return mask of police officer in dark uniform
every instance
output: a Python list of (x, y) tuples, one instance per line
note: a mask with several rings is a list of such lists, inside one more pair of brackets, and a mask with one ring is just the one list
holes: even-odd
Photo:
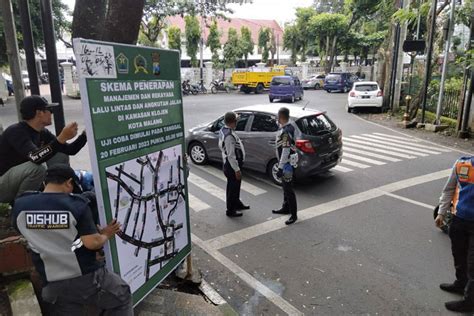
[(132, 297), (129, 286), (116, 274), (109, 272), (104, 266), (104, 262), (96, 259), (96, 252), (111, 238), (120, 230), (120, 224), (114, 220), (108, 226), (99, 230), (92, 218), (92, 213), (88, 205), (88, 200), (78, 195), (72, 194), (78, 180), (74, 172), (68, 165), (59, 164), (49, 168), (46, 173), (44, 192), (26, 192), (15, 201), (12, 215), (13, 225), (26, 239), (32, 251), (32, 257), (34, 265), (42, 280), (43, 285), (42, 294), (43, 300), (51, 304), (50, 315), (63, 315), (67, 316), (84, 315), (85, 306), (95, 305), (101, 312), (106, 312), (112, 315), (126, 316), (133, 315)]
[(276, 140), (276, 151), (277, 159), (279, 159), (277, 176), (281, 178), (284, 196), (283, 204), (281, 209), (271, 211), (275, 214), (291, 214), (290, 218), (285, 222), (287, 226), (297, 221), (297, 203), (295, 194), (293, 188), (294, 169), (297, 165), (297, 157), (295, 142), (295, 129), (290, 120), (290, 113), (288, 108), (282, 107), (278, 113), (278, 121), (281, 127)]
[(238, 217), (242, 216), (241, 210), (245, 210), (250, 208), (249, 206), (244, 204), (240, 199), (240, 192), (242, 175), (241, 170), (245, 157), (245, 151), (241, 141), (234, 131), (237, 124), (237, 115), (233, 112), (227, 112), (224, 117), (224, 121), (226, 125), (221, 130), (219, 134), (219, 146), (222, 152), (224, 173), (227, 179), (226, 198), (226, 202), (227, 208), (226, 215), (230, 217)]
[(462, 313), (474, 313), (474, 157), (462, 157), (456, 161), (451, 174), (443, 190), (440, 200), (440, 205), (435, 223), (440, 228), (444, 223), (444, 218), (447, 212), (452, 212), (454, 216), (449, 228), (449, 234), (454, 262), (456, 280), (452, 283), (446, 283), (440, 284), (440, 288), (445, 291), (452, 293), (459, 294), (464, 296), (462, 300), (448, 302), (444, 305), (450, 311)]

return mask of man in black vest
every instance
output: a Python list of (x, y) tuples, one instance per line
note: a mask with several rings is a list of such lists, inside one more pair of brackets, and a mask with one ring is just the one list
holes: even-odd
[(226, 126), (222, 128), (219, 134), (219, 146), (222, 152), (224, 167), (224, 173), (227, 179), (226, 198), (227, 210), (226, 215), (230, 217), (239, 217), (243, 214), (238, 211), (251, 208), (240, 201), (240, 192), (242, 175), (241, 170), (245, 157), (245, 151), (242, 143), (234, 131), (237, 124), (237, 115), (233, 112), (229, 112), (225, 114), (224, 119)]

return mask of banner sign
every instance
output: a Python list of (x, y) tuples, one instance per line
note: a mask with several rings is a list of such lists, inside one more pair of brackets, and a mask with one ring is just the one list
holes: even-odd
[(139, 302), (179, 265), (190, 252), (191, 246), (185, 163), (185, 154), (179, 52), (175, 51), (79, 39), (74, 39), (74, 43), (84, 116), (101, 222), (102, 226), (116, 218), (122, 225), (121, 230), (106, 248), (107, 267), (120, 275), (131, 287), (135, 305)]

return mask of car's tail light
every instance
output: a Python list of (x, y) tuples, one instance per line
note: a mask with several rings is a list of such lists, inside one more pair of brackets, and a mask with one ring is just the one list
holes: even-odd
[(314, 148), (309, 140), (297, 140), (296, 143), (296, 147), (305, 153), (315, 153), (315, 149)]
[(383, 91), (381, 90), (379, 90), (377, 96), (378, 97), (383, 97)]
[(350, 97), (355, 97), (356, 95), (354, 91), (351, 91), (350, 93)]

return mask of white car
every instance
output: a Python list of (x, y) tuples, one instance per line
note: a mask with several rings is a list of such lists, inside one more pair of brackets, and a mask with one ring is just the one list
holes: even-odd
[(348, 112), (352, 112), (354, 109), (363, 107), (365, 108), (369, 107), (373, 107), (377, 108), (382, 112), (383, 98), (383, 93), (379, 86), (377, 82), (372, 82), (366, 81), (364, 82), (354, 82), (353, 86), (348, 95), (347, 110)]

